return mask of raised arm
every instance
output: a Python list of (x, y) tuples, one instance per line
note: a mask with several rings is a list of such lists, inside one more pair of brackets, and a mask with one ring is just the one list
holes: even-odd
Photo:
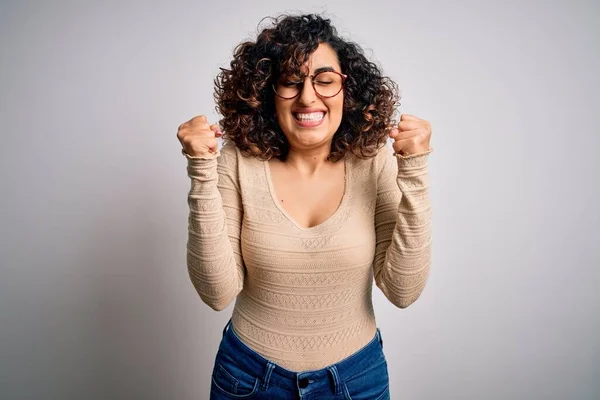
[(219, 311), (227, 307), (242, 289), (245, 273), (240, 247), (240, 236), (243, 211), (239, 187), (236, 151), (233, 145), (228, 144), (214, 154), (208, 154), (201, 157), (193, 157), (183, 152), (188, 161), (188, 174), (191, 179), (191, 188), (187, 197), (190, 210), (187, 249), (187, 260), (189, 275), (194, 286), (203, 301), (213, 309)]
[(373, 268), (376, 284), (393, 304), (400, 308), (405, 308), (417, 300), (424, 288), (428, 279), (431, 260), (431, 209), (428, 194), (428, 180), (427, 161), (432, 149), (425, 152), (408, 156), (395, 155), (391, 149), (384, 147), (376, 157), (378, 174), (377, 185), (377, 197), (375, 214), (376, 236), (376, 251)]

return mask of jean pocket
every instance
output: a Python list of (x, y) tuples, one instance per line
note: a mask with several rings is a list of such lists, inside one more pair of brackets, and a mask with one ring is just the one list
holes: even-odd
[(387, 363), (385, 358), (381, 357), (374, 363), (369, 366), (363, 371), (345, 380), (343, 384), (345, 396), (346, 400), (374, 400), (387, 399), (389, 396), (389, 379)]
[(234, 399), (245, 399), (250, 398), (258, 392), (259, 386), (259, 379), (246, 372), (235, 364), (224, 359), (216, 361), (214, 370), (212, 376), (212, 384), (214, 389), (221, 393)]

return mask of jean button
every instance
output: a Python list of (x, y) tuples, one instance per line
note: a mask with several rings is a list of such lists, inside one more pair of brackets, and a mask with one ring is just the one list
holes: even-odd
[(298, 383), (300, 388), (306, 388), (308, 386), (309, 382), (310, 381), (306, 378), (301, 378)]

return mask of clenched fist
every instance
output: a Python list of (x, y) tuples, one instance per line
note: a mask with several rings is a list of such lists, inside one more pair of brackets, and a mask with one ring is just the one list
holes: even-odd
[(217, 124), (210, 125), (205, 115), (199, 115), (180, 125), (178, 129), (177, 137), (183, 146), (183, 151), (192, 157), (196, 157), (216, 153), (218, 148), (217, 138), (221, 137), (222, 133)]
[(431, 125), (428, 121), (409, 114), (402, 114), (398, 126), (392, 129), (389, 136), (394, 140), (393, 147), (395, 152), (405, 156), (422, 153), (431, 149), (430, 142), (432, 130)]

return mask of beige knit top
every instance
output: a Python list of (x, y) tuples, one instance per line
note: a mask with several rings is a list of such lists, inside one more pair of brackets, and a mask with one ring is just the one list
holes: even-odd
[(320, 224), (310, 228), (300, 227), (275, 200), (268, 162), (245, 156), (231, 143), (227, 143), (216, 154), (198, 158), (186, 155), (191, 186), (188, 199), (190, 211), (187, 256), (189, 275), (202, 300), (213, 309), (220, 311), (236, 299), (232, 317), (232, 328), (246, 345), (267, 359), (291, 371), (301, 371), (319, 369), (337, 362), (356, 352), (373, 338), (377, 327), (372, 302), (373, 280), (391, 302), (401, 308), (407, 307), (419, 297), (427, 281), (431, 259), (431, 211), (428, 193), (427, 158), (433, 150), (405, 157), (396, 154), (388, 147), (383, 147), (374, 158), (362, 160), (348, 153), (345, 158), (345, 192), (336, 212)]

